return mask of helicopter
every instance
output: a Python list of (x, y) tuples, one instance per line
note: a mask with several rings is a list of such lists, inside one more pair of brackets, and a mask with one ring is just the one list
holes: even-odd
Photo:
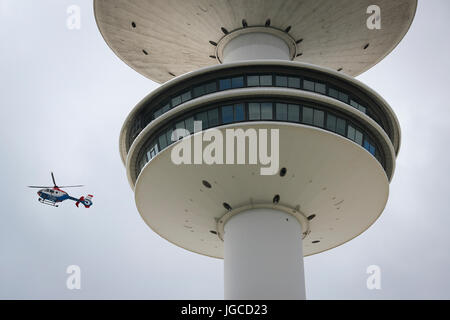
[(58, 204), (66, 200), (73, 200), (78, 208), (80, 203), (84, 205), (87, 209), (93, 204), (92, 199), (93, 195), (89, 194), (85, 197), (76, 198), (72, 197), (66, 192), (60, 189), (63, 188), (82, 187), (83, 185), (64, 186), (58, 187), (56, 184), (53, 172), (51, 172), (51, 175), (53, 183), (53, 187), (49, 186), (27, 186), (30, 188), (38, 188), (40, 189), (37, 193), (39, 196), (38, 200), (40, 203), (56, 207), (58, 207)]

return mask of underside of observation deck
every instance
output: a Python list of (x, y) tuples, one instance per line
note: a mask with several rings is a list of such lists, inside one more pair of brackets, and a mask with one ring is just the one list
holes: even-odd
[(199, 68), (220, 63), (216, 56), (217, 44), (230, 33), (248, 27), (263, 27), (272, 28), (285, 33), (296, 42), (296, 53), (292, 60), (305, 62), (330, 68), (354, 76), (359, 75), (377, 63), (396, 47), (408, 30), (415, 15), (417, 0), (380, 0), (376, 3), (381, 10), (380, 15), (373, 18), (381, 20), (381, 29), (369, 29), (366, 24), (372, 13), (367, 13), (368, 7), (373, 4), (373, 0), (343, 0), (339, 1), (295, 0), (278, 1), (268, 0), (235, 0), (225, 1), (203, 0), (169, 0), (165, 1), (149, 0), (130, 1), (108, 0), (94, 0), (94, 8), (98, 26), (105, 40), (114, 52), (125, 62), (134, 69), (149, 78), (160, 83)]

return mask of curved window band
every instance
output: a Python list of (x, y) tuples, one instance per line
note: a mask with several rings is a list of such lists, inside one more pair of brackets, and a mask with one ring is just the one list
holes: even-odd
[(153, 157), (176, 141), (171, 140), (173, 130), (181, 128), (188, 130), (190, 134), (194, 134), (194, 121), (202, 121), (202, 129), (204, 130), (226, 124), (242, 122), (261, 121), (277, 121), (299, 123), (316, 127), (338, 134), (360, 145), (376, 158), (385, 169), (383, 158), (380, 152), (380, 148), (376, 145), (371, 137), (354, 122), (339, 116), (334, 112), (327, 111), (316, 107), (282, 102), (241, 102), (201, 108), (192, 114), (172, 121), (155, 135), (153, 135), (141, 150), (137, 158), (136, 173), (136, 178), (144, 167)]
[(386, 132), (386, 129), (382, 123), (371, 114), (370, 109), (359, 103), (357, 99), (353, 97), (344, 90), (342, 90), (325, 82), (303, 77), (290, 75), (266, 73), (268, 74), (251, 74), (232, 76), (225, 78), (219, 78), (196, 85), (190, 88), (173, 96), (159, 108), (152, 112), (150, 117), (137, 116), (130, 131), (128, 141), (127, 150), (131, 146), (132, 142), (143, 129), (152, 121), (166, 112), (180, 104), (199, 97), (205, 95), (216, 92), (247, 87), (283, 87), (313, 92), (331, 97), (347, 104), (369, 116), (381, 126)]

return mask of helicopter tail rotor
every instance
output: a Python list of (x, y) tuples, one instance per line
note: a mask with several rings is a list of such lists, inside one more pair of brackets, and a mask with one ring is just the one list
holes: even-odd
[(87, 194), (86, 199), (83, 195), (75, 204), (78, 208), (80, 203), (81, 203), (87, 208), (88, 208), (93, 204), (92, 199), (93, 195), (88, 195)]

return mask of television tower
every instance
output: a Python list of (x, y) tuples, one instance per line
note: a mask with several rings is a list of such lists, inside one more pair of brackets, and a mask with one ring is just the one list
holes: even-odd
[[(334, 248), (356, 237), (370, 227), (384, 210), (400, 144), (400, 127), (394, 111), (380, 95), (354, 78), (377, 63), (393, 50), (410, 28), (417, 6), (416, 0), (368, 0), (286, 0), (282, 1), (264, 0), (94, 0), (96, 22), (106, 42), (118, 57), (138, 72), (162, 85), (148, 95), (130, 112), (121, 130), (119, 148), (139, 213), (150, 228), (167, 240), (190, 251), (224, 260), (225, 299), (305, 299), (303, 257)], [(173, 150), (191, 139), (193, 152), (206, 152), (205, 136), (212, 131), (227, 134), (229, 128), (244, 134), (245, 152), (250, 152), (251, 130), (277, 130), (279, 162), (275, 174), (261, 174), (264, 164), (251, 162), (246, 155), (246, 164), (211, 164), (202, 162), (180, 165), (173, 161)], [(234, 148), (214, 151), (231, 160), (240, 149)], [(191, 135), (176, 142), (175, 129), (183, 129)], [(200, 121), (202, 129), (195, 128)]]

